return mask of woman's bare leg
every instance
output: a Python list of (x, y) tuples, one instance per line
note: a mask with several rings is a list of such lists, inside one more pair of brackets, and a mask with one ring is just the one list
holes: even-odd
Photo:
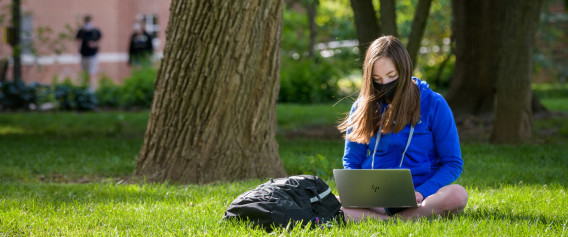
[(366, 219), (385, 220), (389, 218), (386, 214), (383, 208), (371, 208), (367, 209), (363, 208), (348, 208), (342, 207), (346, 221), (354, 222), (358, 222), (362, 221)]
[[(385, 220), (389, 218), (383, 208), (367, 208), (369, 209), (361, 208), (351, 208), (341, 207), (341, 208), (344, 213), (344, 217), (346, 221), (357, 222), (361, 221), (363, 219), (370, 219)], [(335, 197), (340, 201), (341, 201), (339, 195)]]
[[(441, 188), (441, 189), (436, 193), (425, 199), (418, 208), (409, 208), (399, 213), (395, 214), (394, 218), (409, 219), (415, 219), (425, 217), (429, 217), (441, 215), (446, 215), (450, 216), (461, 212), (466, 206), (468, 198), (468, 193), (463, 187), (457, 184), (452, 184)], [(367, 209), (353, 208), (346, 208), (342, 207), (346, 220), (357, 222), (367, 219), (386, 220), (394, 217), (392, 217), (387, 215), (383, 208), (371, 208)]]
[(449, 216), (461, 212), (465, 207), (467, 205), (468, 195), (467, 191), (461, 186), (457, 184), (453, 184), (443, 187), (434, 194), (428, 197), (422, 202), (420, 207), (407, 209), (395, 215), (403, 219), (414, 219), (424, 217), (441, 216)]

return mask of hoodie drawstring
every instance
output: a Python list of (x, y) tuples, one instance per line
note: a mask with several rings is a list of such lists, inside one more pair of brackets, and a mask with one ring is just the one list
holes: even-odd
[[(414, 131), (414, 126), (411, 126), (409, 135), (405, 149), (402, 155), (401, 160), (399, 166), (399, 168), (401, 168), (405, 155), (411, 141)], [(382, 122), (378, 131), (377, 138), (373, 154), (372, 159), (372, 164), (371, 169), (374, 169), (374, 161), (376, 152), (380, 139), (382, 135), (381, 130), (382, 132)]]

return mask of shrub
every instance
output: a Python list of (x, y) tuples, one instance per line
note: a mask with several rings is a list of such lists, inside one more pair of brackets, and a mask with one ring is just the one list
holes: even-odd
[(103, 76), (99, 82), (99, 86), (97, 89), (96, 93), (100, 106), (104, 107), (108, 107), (115, 108), (119, 106), (120, 102), (121, 88), (114, 83), (110, 78)]
[(42, 85), (35, 83), (28, 85), (21, 81), (5, 81), (0, 83), (0, 108), (4, 109), (15, 110), (23, 109), (25, 110), (29, 109), (30, 105), (36, 103), (37, 98), (36, 93), (36, 88), (38, 88)]
[(95, 110), (98, 104), (97, 99), (95, 94), (88, 91), (87, 87), (73, 85), (69, 80), (61, 84), (57, 84), (53, 85), (53, 91), (55, 98), (56, 103), (56, 108), (63, 110), (77, 110), (81, 111), (90, 110)]
[(154, 91), (154, 83), (156, 78), (157, 70), (152, 67), (145, 67), (138, 69), (134, 70), (131, 76), (125, 79), (124, 83), (120, 91), (121, 93), (121, 97), (120, 102), (121, 106), (128, 108), (136, 107), (137, 108), (150, 108), (152, 103)]
[(327, 61), (323, 59), (313, 58), (305, 58), (296, 60), (284, 57), (282, 61), (279, 102), (308, 103), (314, 103), (331, 101), (337, 98), (339, 90), (337, 83), (338, 78), (340, 73)]
[(144, 67), (139, 69), (135, 69), (130, 77), (126, 78), (122, 85), (116, 85), (108, 78), (101, 78), (96, 94), (100, 101), (100, 105), (102, 106), (127, 109), (134, 108), (150, 108), (153, 99), (154, 89), (154, 84), (157, 72), (157, 69), (150, 67)]
[(74, 86), (68, 78), (64, 83), (55, 83), (51, 86), (42, 84), (35, 82), (27, 84), (21, 81), (7, 81), (0, 83), (0, 108), (11, 110), (33, 110), (39, 108), (42, 104), (51, 103), (54, 108), (64, 110), (94, 110), (97, 106), (97, 100), (94, 94), (89, 92), (85, 86)]
[(434, 90), (441, 92), (447, 91), (449, 89), (450, 83), (453, 73), (455, 62), (455, 57), (452, 57), (444, 63), (443, 60), (438, 63), (431, 65), (425, 64), (421, 66), (420, 70), (424, 72), (420, 79), (427, 81), (431, 88)]

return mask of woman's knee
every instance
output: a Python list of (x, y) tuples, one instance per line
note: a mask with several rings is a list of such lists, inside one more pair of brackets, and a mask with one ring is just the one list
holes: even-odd
[(466, 207), (468, 199), (468, 194), (465, 188), (464, 188), (460, 185), (456, 184), (452, 184), (448, 186), (447, 185), (448, 190), (446, 202), (445, 202), (447, 205), (445, 209), (448, 211), (456, 212), (454, 211), (460, 212)]

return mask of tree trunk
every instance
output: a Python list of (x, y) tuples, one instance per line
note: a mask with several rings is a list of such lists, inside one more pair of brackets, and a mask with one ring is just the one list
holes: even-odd
[(351, 0), (351, 4), (354, 14), (357, 36), (359, 43), (358, 47), (359, 47), (360, 56), (361, 64), (363, 64), (366, 50), (372, 41), (378, 38), (380, 34), (380, 29), (377, 20), (375, 11), (373, 5), (372, 0)]
[(494, 102), (495, 84), (495, 73), (500, 70), (498, 66), (499, 59), (496, 53), (498, 49), (496, 37), (502, 29), (494, 23), (498, 17), (498, 13), (491, 10), (493, 0), (466, 1), (464, 0), (454, 0), (452, 3), (454, 21), (453, 26), (453, 34), (455, 38), (456, 45), (455, 50), (456, 60), (453, 77), (446, 98), (453, 112), (454, 116), (459, 117), (469, 115), (480, 115), (491, 114)]
[(286, 173), (278, 155), (278, 146), (275, 139), (277, 95), (279, 88), (280, 46), (282, 23), (282, 1), (273, 0), (237, 1), (218, 1), (212, 0), (194, 1), (172, 0), (165, 50), (155, 85), (155, 94), (145, 139), (134, 175), (152, 182), (170, 180), (182, 183), (207, 183), (219, 180), (230, 180), (273, 177), (284, 177)]
[(310, 32), (310, 40), (309, 44), (308, 53), (309, 57), (313, 57), (315, 54), (315, 48), (317, 32), (317, 28), (316, 26), (315, 19), (317, 11), (317, 8), (319, 4), (319, 0), (307, 0), (305, 3), (308, 16), (308, 20)]
[(415, 68), (417, 65), (417, 54), (420, 47), (429, 13), (430, 8), (432, 0), (419, 0), (418, 5), (416, 9), (414, 17), (410, 34), (407, 48), (412, 62)]
[(391, 35), (397, 37), (398, 37), (397, 33), (396, 16), (396, 9), (395, 0), (380, 0), (380, 8), (381, 30), (381, 35)]
[(540, 11), (543, 0), (508, 0), (506, 1), (495, 1), (492, 9), (498, 12), (500, 19), (496, 22), (501, 30), (500, 34), (495, 36), (499, 39), (499, 51), (496, 52), (499, 57), (498, 66), (500, 70), (496, 72), (496, 88), (494, 124), (492, 134), (490, 139), (491, 143), (514, 143), (529, 140), (532, 133), (532, 93), (531, 89), (532, 69), (532, 48), (540, 16)]

